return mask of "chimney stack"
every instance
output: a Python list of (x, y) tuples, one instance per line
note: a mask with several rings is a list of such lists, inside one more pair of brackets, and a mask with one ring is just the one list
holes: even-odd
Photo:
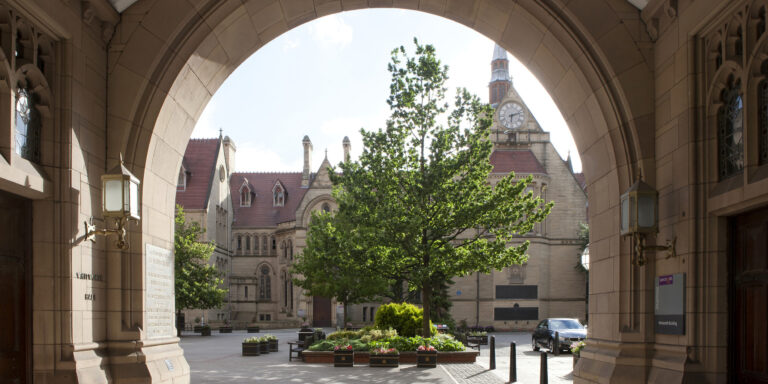
[(228, 176), (232, 174), (235, 170), (235, 159), (236, 147), (233, 141), (228, 135), (223, 138), (223, 144), (225, 164), (226, 164)]
[(343, 140), (343, 154), (344, 152), (343, 161), (347, 163), (350, 159), (350, 153), (351, 145), (348, 136), (345, 136)]
[(304, 149), (304, 162), (301, 187), (308, 187), (309, 183), (311, 164), (311, 159), (313, 146), (308, 136), (306, 134), (302, 141)]

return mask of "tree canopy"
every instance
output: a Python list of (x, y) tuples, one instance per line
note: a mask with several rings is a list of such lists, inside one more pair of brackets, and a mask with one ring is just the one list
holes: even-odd
[(227, 290), (220, 287), (223, 281), (220, 272), (212, 265), (207, 264), (216, 245), (198, 241), (204, 231), (197, 222), (187, 223), (183, 207), (176, 205), (174, 248), (175, 252), (175, 300), (177, 311), (185, 309), (204, 309), (217, 308), (222, 305)]
[[(388, 102), (392, 112), (385, 128), (374, 131), (361, 130), (364, 146), (362, 156), (356, 161), (343, 163), (331, 173), (338, 210), (352, 230), (342, 234), (354, 233), (354, 243), (371, 259), (366, 265), (378, 270), (381, 275), (405, 277), (409, 285), (421, 289), (424, 310), (423, 335), (429, 335), (431, 296), (437, 281), (478, 272), (487, 272), (527, 261), (528, 240), (509, 247), (514, 235), (527, 233), (550, 212), (552, 204), (523, 191), (532, 180), (531, 176), (516, 181), (513, 172), (491, 185), (489, 175), (492, 167), (489, 161), (492, 146), (489, 135), (493, 109), (462, 88), (457, 92), (451, 112), (445, 101), (447, 70), (436, 57), (434, 46), (420, 44), (415, 40), (415, 57), (409, 56), (403, 46), (393, 50), (389, 71), (392, 77)], [(446, 117), (446, 123), (437, 122)]]

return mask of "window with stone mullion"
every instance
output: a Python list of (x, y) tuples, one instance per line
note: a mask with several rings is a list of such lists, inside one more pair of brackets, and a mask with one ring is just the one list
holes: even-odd
[(740, 173), (743, 168), (743, 106), (742, 99), (739, 93), (740, 87), (737, 83), (725, 90), (723, 94), (723, 105), (718, 112), (718, 167), (719, 179), (722, 180)]
[(39, 163), (40, 159), (41, 121), (39, 114), (36, 108), (36, 97), (29, 89), (20, 86), (17, 90), (16, 94), (15, 117), (16, 126), (15, 133), (15, 150), (18, 155), (32, 162)]

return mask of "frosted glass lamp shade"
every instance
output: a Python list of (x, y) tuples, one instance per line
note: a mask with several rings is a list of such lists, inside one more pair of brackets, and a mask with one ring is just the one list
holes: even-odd
[(139, 188), (140, 182), (121, 162), (119, 165), (106, 174), (102, 175), (103, 213), (103, 217), (114, 217), (138, 220), (140, 218), (139, 211)]
[(638, 179), (625, 193), (621, 195), (620, 204), (620, 216), (621, 214), (620, 227), (621, 235), (658, 233), (658, 193), (654, 188)]

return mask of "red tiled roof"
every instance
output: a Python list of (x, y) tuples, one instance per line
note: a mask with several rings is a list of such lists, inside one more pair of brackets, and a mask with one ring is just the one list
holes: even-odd
[(506, 173), (513, 171), (517, 174), (525, 175), (535, 173), (546, 174), (546, 170), (539, 162), (533, 153), (529, 150), (495, 150), (490, 157), (490, 161), (493, 166), (492, 173)]
[(187, 172), (186, 187), (183, 191), (177, 189), (176, 196), (176, 203), (187, 209), (203, 209), (207, 206), (211, 188), (211, 183), (215, 174), (215, 168), (220, 146), (219, 138), (214, 139), (191, 139), (187, 146), (182, 163)]
[(582, 189), (585, 190), (586, 190), (586, 181), (584, 173), (574, 173), (574, 176), (577, 181)]
[[(233, 228), (254, 227), (275, 227), (279, 223), (295, 220), (296, 211), (298, 206), (308, 189), (301, 187), (302, 172), (294, 173), (233, 173), (230, 180), (230, 185), (234, 215)], [(285, 189), (286, 195), (284, 206), (280, 207), (273, 206), (272, 192), (274, 185), (278, 180)], [(247, 179), (252, 193), (252, 204), (247, 207), (240, 206), (240, 189), (245, 179)]]

